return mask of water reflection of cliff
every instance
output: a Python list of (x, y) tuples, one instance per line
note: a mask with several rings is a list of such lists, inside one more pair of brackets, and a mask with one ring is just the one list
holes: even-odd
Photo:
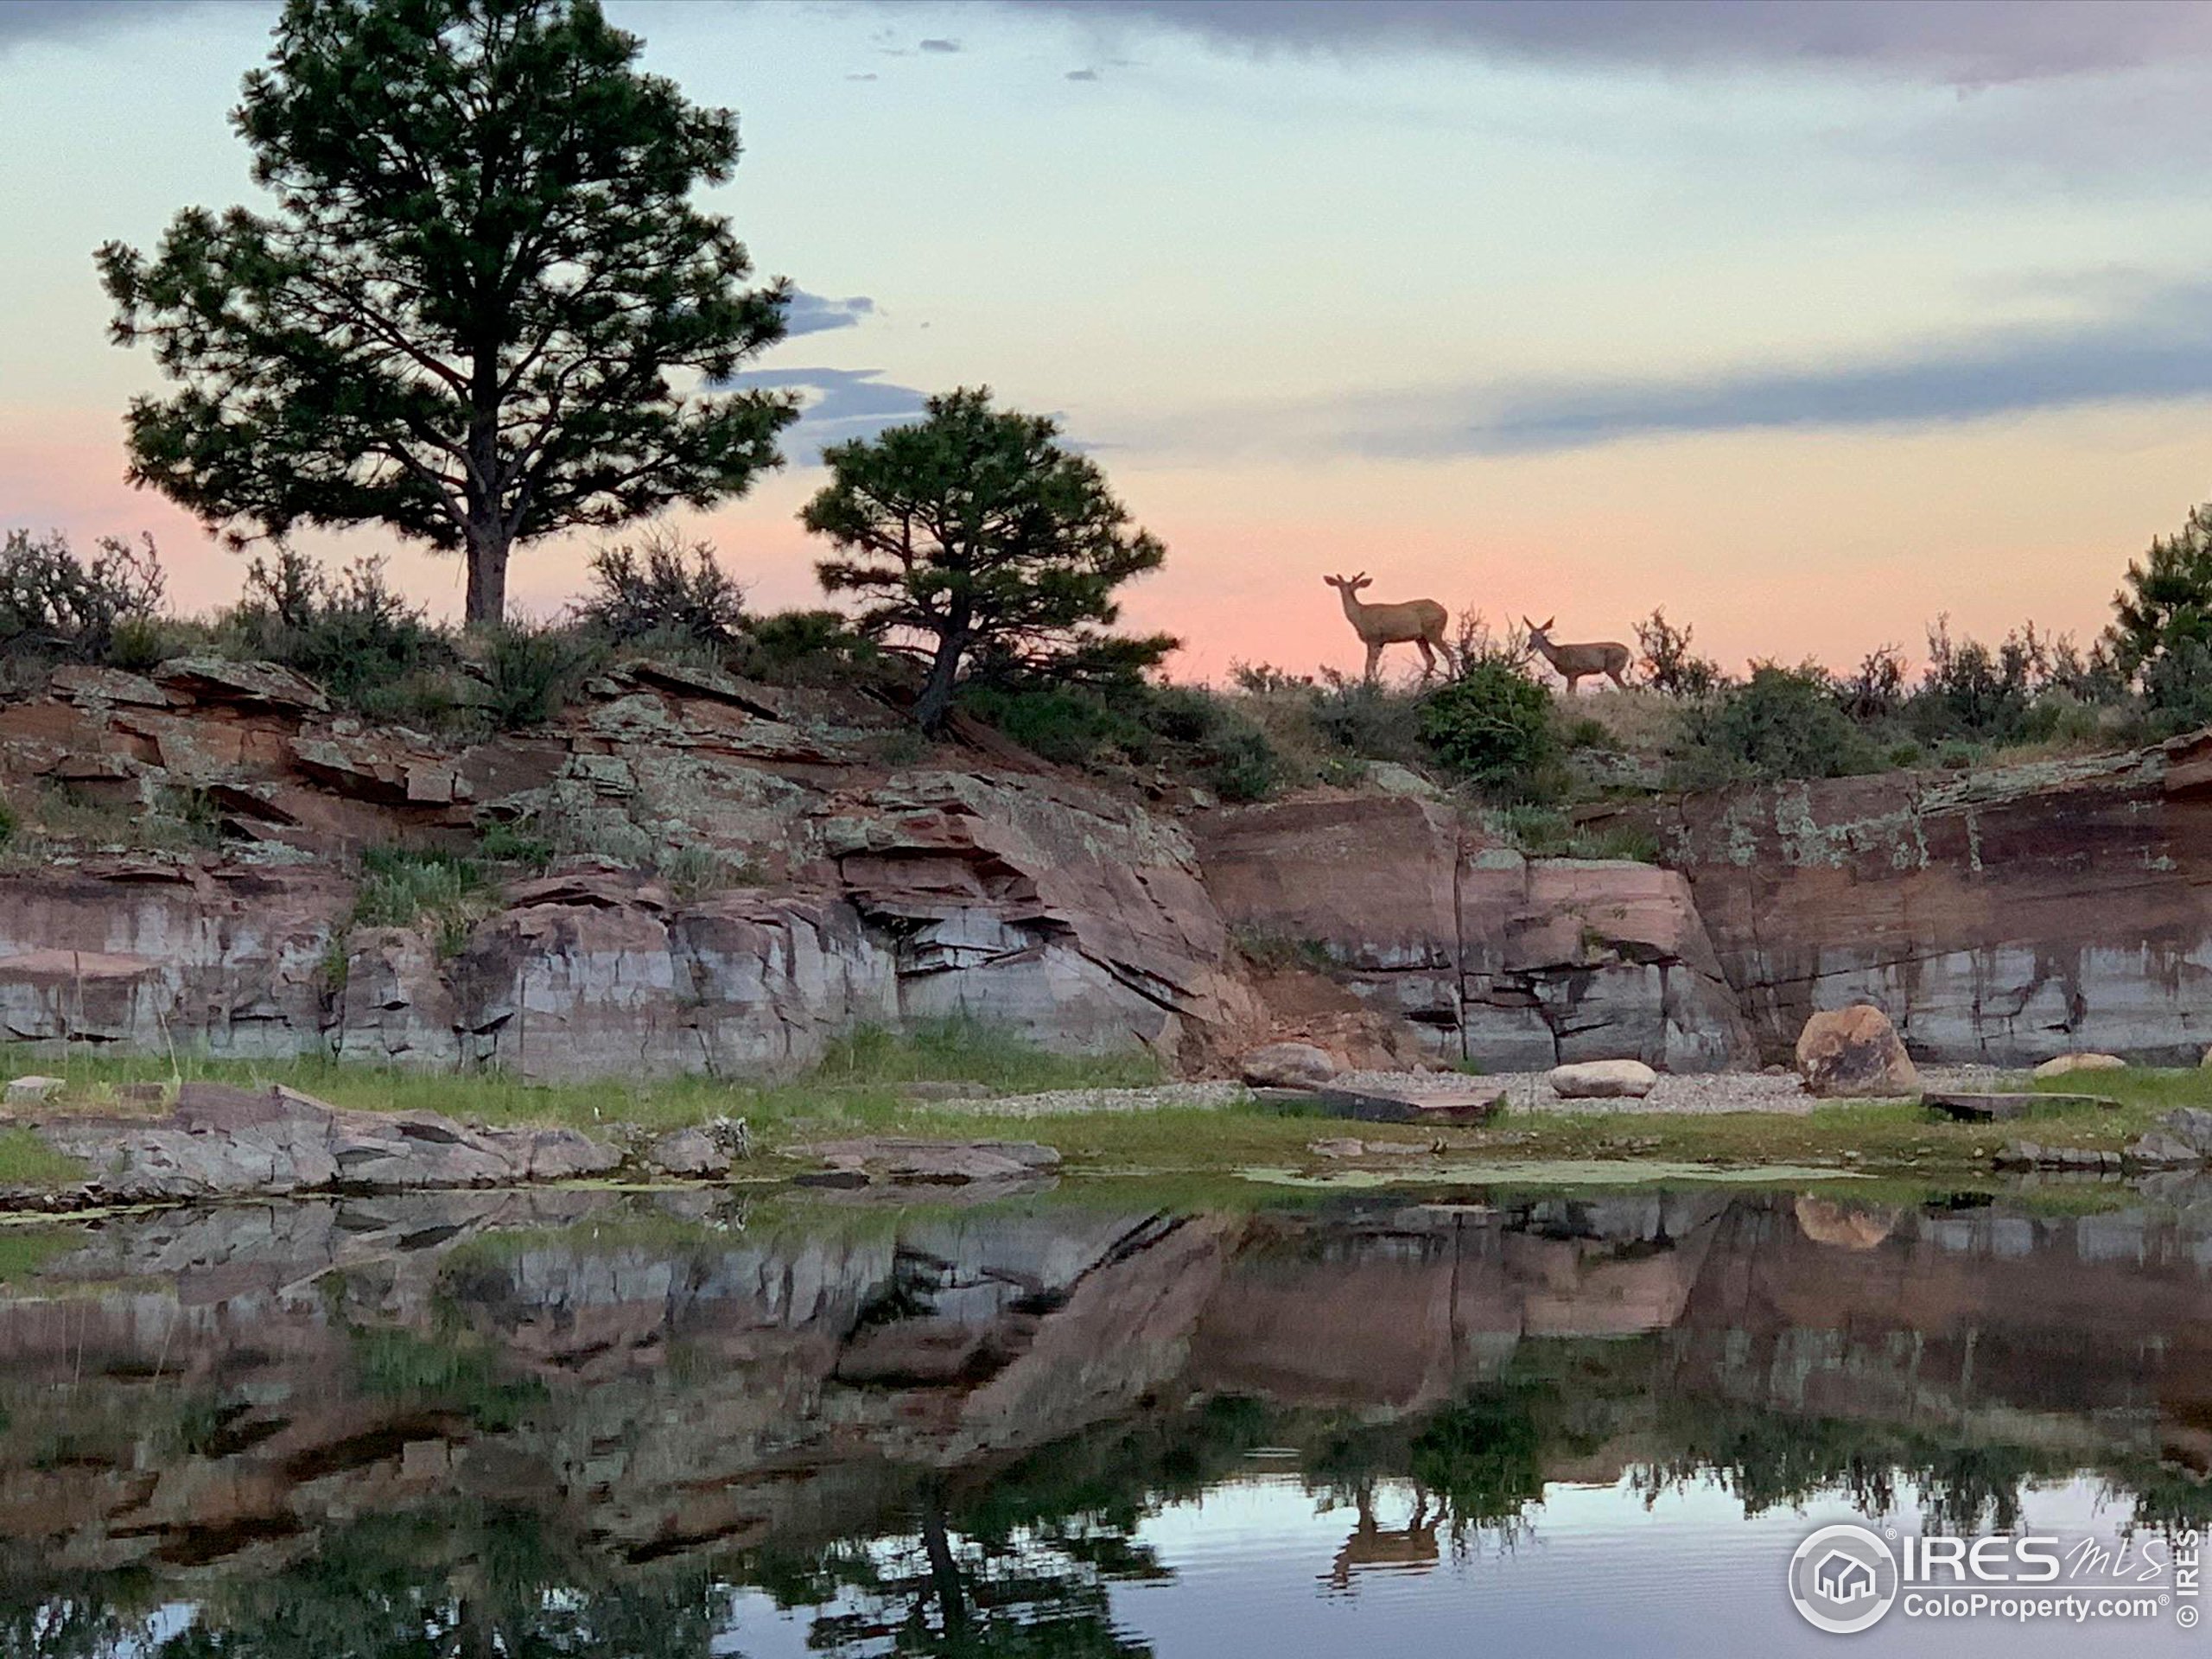
[[(616, 1652), (639, 1620), (657, 1652), (702, 1652), (733, 1577), (828, 1611), (816, 1627), (824, 1643), (979, 1650), (1046, 1613), (1112, 1649), (1103, 1586), (1160, 1569), (1128, 1536), (1146, 1503), (1217, 1479), (1260, 1446), (1294, 1448), (1303, 1478), (1344, 1498), (1349, 1537), (1331, 1577), (1433, 1558), (1439, 1529), (1510, 1524), (1550, 1478), (1667, 1480), (1715, 1468), (1754, 1504), (1840, 1484), (1877, 1500), (1903, 1470), (1955, 1524), (1999, 1518), (2020, 1478), (2088, 1467), (2141, 1491), (2151, 1519), (2194, 1506), (2212, 1433), (2212, 1211), (2036, 1218), (1998, 1210), (1851, 1210), (1806, 1198), (1711, 1194), (1223, 1216), (1067, 1203), (925, 1213), (663, 1208), (594, 1195), (436, 1195), (151, 1216), (11, 1236), (0, 1310), (0, 1522), (15, 1609), (44, 1609), (45, 1624), (0, 1624), (0, 1653), (102, 1652), (97, 1620), (181, 1599), (234, 1636), (226, 1652), (406, 1653), (405, 1631), (445, 1630), (434, 1652)], [(1375, 1518), (1379, 1481), (1412, 1482), (1413, 1522)], [(368, 1587), (392, 1628), (379, 1646), (346, 1610)]]

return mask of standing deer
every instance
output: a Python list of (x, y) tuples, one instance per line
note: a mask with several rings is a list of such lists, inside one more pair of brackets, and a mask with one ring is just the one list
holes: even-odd
[(1422, 653), (1424, 682), (1434, 673), (1440, 655), (1448, 671), (1451, 665), (1450, 648), (1445, 635), (1449, 614), (1441, 604), (1427, 599), (1402, 602), (1369, 604), (1358, 601), (1357, 593), (1371, 584), (1364, 572), (1349, 578), (1335, 575), (1324, 576), (1325, 583), (1338, 590), (1344, 613), (1366, 647), (1365, 679), (1374, 679), (1382, 649), (1391, 643), (1414, 643)]
[(1556, 644), (1548, 635), (1556, 619), (1549, 619), (1542, 625), (1535, 625), (1524, 616), (1529, 646), (1541, 655), (1567, 681), (1567, 694), (1572, 696), (1580, 678), (1599, 673), (1608, 677), (1618, 688), (1627, 690), (1624, 675), (1633, 658), (1629, 647), (1618, 642)]

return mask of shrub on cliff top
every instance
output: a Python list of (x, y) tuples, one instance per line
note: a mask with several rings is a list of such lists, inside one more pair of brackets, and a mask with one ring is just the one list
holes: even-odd
[(1751, 677), (1694, 712), (1686, 724), (1684, 741), (1670, 760), (1670, 780), (1677, 788), (1711, 788), (1738, 780), (1812, 779), (1851, 775), (1879, 769), (1885, 757), (1872, 739), (1846, 715), (1827, 673), (1814, 664), (1789, 669), (1770, 662), (1755, 664)]
[(232, 655), (277, 661), (313, 680), (334, 700), (367, 714), (389, 717), (408, 711), (405, 695), (421, 676), (452, 667), (458, 659), (448, 638), (388, 584), (381, 558), (359, 559), (334, 576), (305, 554), (283, 547), (270, 560), (257, 558), (249, 565), (243, 598), (218, 624), (219, 639)]
[(1505, 798), (1527, 798), (1544, 792), (1557, 750), (1549, 691), (1503, 657), (1474, 661), (1459, 677), (1430, 694), (1420, 705), (1419, 730), (1423, 744), (1440, 763), (1484, 791)]
[(488, 712), (499, 728), (514, 731), (550, 721), (603, 658), (604, 650), (599, 642), (578, 629), (549, 626), (534, 626), (518, 622), (501, 626), (486, 635), (482, 665), (490, 696)]
[(113, 648), (118, 632), (154, 618), (162, 606), (166, 576), (150, 534), (134, 543), (115, 537), (101, 537), (91, 558), (81, 557), (58, 530), (41, 537), (19, 529), (9, 531), (0, 547), (0, 651), (81, 660), (104, 660)]
[(589, 587), (575, 608), (579, 621), (611, 642), (626, 646), (671, 643), (704, 647), (718, 654), (735, 646), (747, 627), (743, 587), (721, 567), (712, 544), (702, 540), (686, 543), (664, 527), (656, 527), (638, 541), (601, 548), (589, 558)]

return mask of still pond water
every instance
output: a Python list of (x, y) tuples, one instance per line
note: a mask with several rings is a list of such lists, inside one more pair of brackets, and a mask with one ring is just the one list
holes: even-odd
[[(959, 1206), (572, 1193), (429, 1195), (178, 1212), (0, 1230), (0, 1655), (327, 1659), (832, 1654), (1189, 1655), (2190, 1652), (2204, 1639), (2173, 1553), (2212, 1507), (2212, 1205), (2183, 1192), (2092, 1216), (1965, 1198), (1863, 1206), (1784, 1192), (1518, 1193), (1440, 1205), (1382, 1192), (1217, 1212), (1113, 1186)], [(1921, 1535), (2040, 1534), (2061, 1540), (2070, 1586), (2146, 1599), (2142, 1617), (2086, 1625), (1887, 1614), (1862, 1635), (1823, 1635), (1799, 1618), (1785, 1582), (1793, 1550), (1818, 1525), (1858, 1518), (1909, 1548)]]

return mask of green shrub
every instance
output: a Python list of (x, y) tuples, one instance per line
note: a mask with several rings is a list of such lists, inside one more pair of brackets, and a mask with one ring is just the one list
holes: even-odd
[(1504, 797), (1540, 793), (1546, 772), (1556, 760), (1550, 692), (1505, 660), (1494, 658), (1475, 663), (1462, 676), (1430, 694), (1421, 704), (1417, 725), (1421, 741), (1438, 761), (1479, 788)]
[(219, 622), (219, 638), (231, 655), (280, 662), (313, 680), (335, 701), (378, 718), (393, 718), (397, 709), (449, 712), (459, 700), (435, 694), (436, 671), (452, 670), (457, 660), (448, 639), (386, 583), (381, 558), (358, 559), (334, 578), (308, 556), (289, 548), (278, 550), (272, 561), (254, 560), (248, 569), (244, 598)]
[(551, 840), (528, 833), (511, 822), (497, 821), (486, 827), (480, 836), (477, 856), (486, 862), (521, 865), (539, 871), (546, 868), (556, 854)]
[(777, 613), (751, 622), (732, 660), (732, 666), (749, 677), (776, 684), (820, 685), (851, 683), (856, 676), (872, 681), (883, 674), (891, 664), (879, 643), (854, 629), (848, 619), (836, 612), (817, 609)]
[(515, 623), (495, 629), (486, 637), (482, 665), (490, 693), (488, 713), (503, 731), (539, 726), (551, 720), (586, 678), (598, 668), (605, 655), (601, 643), (576, 629)]
[(454, 956), (465, 947), (472, 926), (492, 910), (496, 899), (475, 860), (444, 851), (390, 847), (365, 848), (352, 921), (356, 925), (432, 929), (440, 956)]
[(1837, 777), (1877, 770), (1882, 756), (1871, 740), (1845, 715), (1826, 672), (1810, 663), (1794, 670), (1767, 663), (1755, 664), (1751, 677), (1695, 711), (1687, 727), (1687, 741), (1670, 761), (1670, 779), (1678, 787), (1707, 788), (1742, 779), (1785, 779)]
[(684, 640), (723, 653), (737, 645), (747, 626), (743, 587), (721, 569), (712, 544), (703, 540), (686, 544), (666, 527), (655, 527), (640, 542), (602, 548), (590, 556), (590, 588), (577, 607), (578, 620), (608, 641), (626, 645), (657, 640)]
[(1135, 677), (1067, 685), (1003, 671), (962, 687), (961, 703), (968, 711), (1046, 760), (1072, 766), (1109, 769), (1118, 765), (1161, 766), (1183, 774), (1229, 801), (1245, 802), (1263, 798), (1284, 781), (1288, 769), (1262, 730), (1225, 700), (1202, 688), (1154, 685)]

